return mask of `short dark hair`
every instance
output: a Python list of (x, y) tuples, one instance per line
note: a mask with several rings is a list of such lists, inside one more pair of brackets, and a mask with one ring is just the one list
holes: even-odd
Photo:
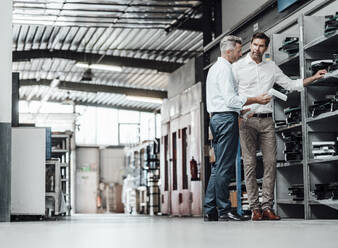
[(266, 46), (268, 47), (270, 42), (270, 38), (262, 32), (256, 32), (258, 33), (254, 33), (252, 37), (251, 42), (252, 43), (254, 39), (264, 39), (265, 41)]

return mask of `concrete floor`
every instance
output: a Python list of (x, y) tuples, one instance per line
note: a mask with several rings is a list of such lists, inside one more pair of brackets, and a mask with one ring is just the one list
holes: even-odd
[(203, 222), (201, 218), (179, 218), (112, 215), (77, 215), (65, 220), (53, 221), (0, 223), (0, 247), (7, 248), (22, 248), (27, 247), (42, 248), (62, 248), (69, 247), (73, 248), (130, 247), (141, 248), (145, 247), (170, 248), (208, 247), (238, 248), (251, 247), (288, 248), (292, 247), (317, 248), (338, 248), (338, 221), (322, 221), (285, 220), (278, 222), (211, 222)]

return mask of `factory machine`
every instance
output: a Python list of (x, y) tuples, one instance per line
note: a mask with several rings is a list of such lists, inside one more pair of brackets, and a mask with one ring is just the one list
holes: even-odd
[(201, 178), (202, 150), (202, 109), (201, 84), (198, 83), (180, 94), (164, 102), (162, 106), (161, 137), (161, 155), (160, 159), (161, 173), (161, 210), (162, 214), (176, 216), (200, 216), (202, 213), (202, 185)]

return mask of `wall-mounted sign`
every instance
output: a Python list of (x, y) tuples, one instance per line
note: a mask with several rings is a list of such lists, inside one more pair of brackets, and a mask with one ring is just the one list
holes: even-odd
[(278, 0), (278, 11), (281, 12), (296, 2), (300, 0)]

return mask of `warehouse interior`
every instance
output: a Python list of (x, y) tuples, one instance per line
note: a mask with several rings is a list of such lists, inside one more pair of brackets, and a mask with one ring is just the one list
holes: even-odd
[[(97, 246), (148, 247), (250, 246), (257, 247), (337, 247), (338, 211), (338, 0), (198, 0), (7, 0), (1, 2), (0, 29), (4, 35), (0, 40), (0, 72), (2, 76), (0, 104), (0, 240), (4, 247), (90, 247)], [(251, 36), (257, 32), (264, 32), (272, 40), (263, 57), (265, 61), (273, 61), (290, 79), (303, 79), (313, 75), (315, 70), (326, 69), (328, 73), (299, 92), (273, 87), (288, 98), (272, 98), (273, 119), (277, 144), (276, 178), (273, 210), (281, 217), (281, 221), (242, 221), (210, 222), (204, 221), (203, 203), (211, 172), (211, 166), (217, 161), (212, 147), (213, 139), (209, 126), (211, 114), (207, 112), (206, 80), (209, 70), (220, 56), (220, 42), (227, 34), (242, 37), (242, 59), (250, 52)], [(231, 209), (240, 215), (251, 215), (244, 177), (242, 154), (239, 147), (229, 186)], [(256, 153), (258, 190), (261, 202), (264, 169), (262, 151), (258, 149)]]

